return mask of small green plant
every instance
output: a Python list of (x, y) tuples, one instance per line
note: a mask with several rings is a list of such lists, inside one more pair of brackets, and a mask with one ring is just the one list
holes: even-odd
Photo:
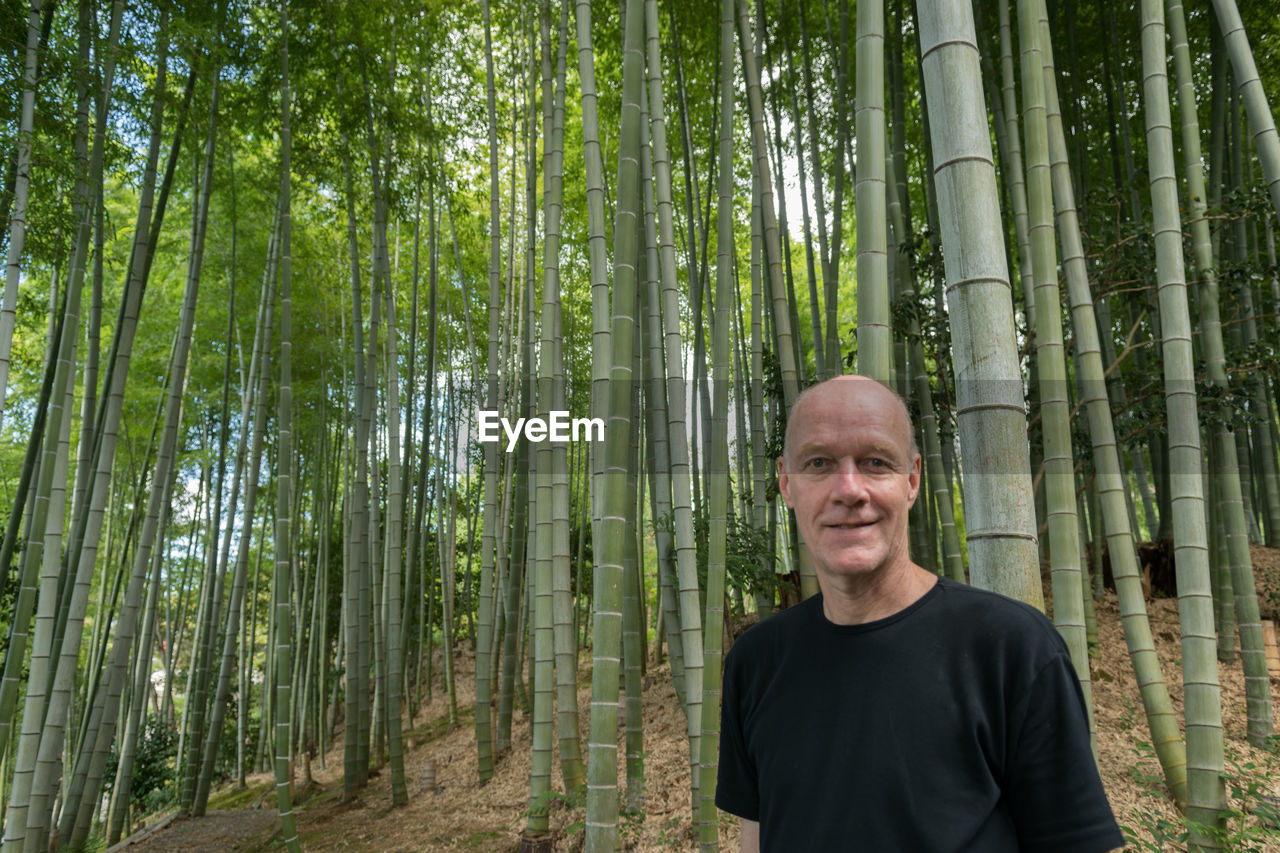
[(586, 786), (580, 786), (567, 792), (562, 792), (552, 789), (545, 791), (532, 801), (529, 808), (524, 812), (524, 816), (549, 814), (555, 804), (559, 803), (572, 810), (580, 810), (585, 809), (586, 797)]
[[(1130, 849), (1157, 853), (1172, 849), (1182, 850), (1190, 833), (1181, 820), (1171, 820), (1152, 807), (1145, 805), (1131, 814), (1137, 821), (1136, 828), (1123, 823), (1120, 827)], [(1156, 758), (1154, 750), (1149, 742), (1139, 740), (1133, 748), (1137, 759), (1129, 768), (1129, 774), (1139, 784), (1144, 800), (1168, 800), (1168, 793), (1161, 775), (1150, 770), (1151, 762)], [(1135, 723), (1136, 711), (1130, 697), (1124, 696), (1125, 710), (1121, 718), (1122, 730), (1128, 731)]]
[(685, 834), (681, 825), (682, 819), (677, 816), (666, 820), (659, 831), (657, 842), (663, 849), (675, 850), (680, 849), (685, 840)]
[(1137, 814), (1142, 833), (1127, 825), (1121, 825), (1121, 829), (1126, 841), (1127, 849), (1152, 853), (1164, 853), (1170, 849), (1185, 850), (1185, 843), (1190, 833), (1178, 823), (1169, 820), (1153, 812), (1142, 810)]
[[(131, 803), (138, 814), (148, 814), (159, 810), (170, 804), (175, 795), (171, 784), (175, 776), (174, 760), (176, 753), (178, 737), (177, 731), (169, 726), (158, 717), (149, 715), (137, 743), (129, 789)], [(104, 788), (109, 791), (114, 784), (119, 756), (113, 743), (104, 772)]]
[(491, 845), (505, 837), (505, 833), (494, 830), (480, 831), (472, 834), (463, 839), (461, 843), (465, 848), (477, 850), (488, 849), (493, 849)]
[(1126, 732), (1130, 731), (1134, 726), (1136, 722), (1136, 708), (1131, 698), (1127, 694), (1122, 696), (1122, 701), (1124, 709), (1120, 717), (1120, 725), (1121, 731)]
[[(728, 523), (726, 550), (726, 571), (729, 586), (741, 589), (745, 595), (761, 595), (771, 599), (781, 591), (792, 591), (784, 577), (775, 573), (767, 528), (756, 528), (743, 516), (733, 516)], [(709, 516), (703, 512), (694, 514), (694, 537), (696, 548), (700, 591), (705, 597), (709, 534)], [(654, 520), (654, 529), (664, 529), (674, 534), (674, 521), (671, 513)]]
[[(643, 806), (648, 785), (642, 775), (638, 781), (638, 790), (633, 789), (633, 780), (628, 780), (628, 790), (619, 794), (620, 835), (623, 841), (623, 849), (637, 850), (641, 848), (642, 834), (645, 821), (645, 812)], [(641, 764), (648, 759), (650, 753), (642, 752), (640, 758)]]
[(640, 849), (641, 838), (644, 825), (645, 815), (644, 810), (628, 807), (624, 803), (620, 805), (619, 833), (623, 841), (623, 849), (629, 849), (633, 850)]
[[(1227, 768), (1221, 775), (1226, 789), (1226, 808), (1219, 813), (1221, 826), (1209, 826), (1178, 815), (1173, 821), (1153, 808), (1143, 806), (1133, 813), (1137, 826), (1122, 825), (1121, 829), (1131, 849), (1153, 853), (1168, 851), (1186, 851), (1188, 841), (1192, 834), (1212, 839), (1221, 849), (1241, 853), (1265, 853), (1280, 846), (1280, 801), (1274, 795), (1271, 780), (1280, 769), (1280, 756), (1277, 752), (1278, 739), (1269, 739), (1264, 764), (1248, 759), (1242, 760), (1237, 749), (1228, 742), (1225, 757)], [(1155, 757), (1154, 751), (1149, 743), (1139, 741), (1134, 750), (1139, 760), (1128, 769), (1142, 789), (1144, 799), (1168, 799), (1162, 776), (1148, 770)]]
[(1270, 781), (1276, 768), (1276, 753), (1268, 752), (1264, 766), (1260, 767), (1252, 760), (1241, 761), (1235, 750), (1229, 747), (1225, 757), (1228, 769), (1221, 774), (1228, 791), (1228, 807), (1221, 813), (1226, 825), (1225, 832), (1220, 830), (1210, 833), (1222, 841), (1224, 849), (1261, 853), (1275, 849), (1280, 840), (1280, 818)]
[(563, 792), (555, 790), (548, 790), (532, 801), (529, 808), (524, 812), (525, 816), (537, 814), (548, 814), (559, 804), (575, 814), (576, 819), (567, 824), (562, 830), (565, 835), (570, 835), (585, 828), (586, 785)]

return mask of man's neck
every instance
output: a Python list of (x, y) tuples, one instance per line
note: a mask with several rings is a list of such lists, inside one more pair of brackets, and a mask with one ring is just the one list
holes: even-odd
[(913, 563), (872, 578), (820, 578), (823, 595), (823, 609), (825, 617), (832, 623), (840, 625), (855, 625), (868, 623), (889, 617), (913, 604), (926, 594), (937, 582), (937, 575)]

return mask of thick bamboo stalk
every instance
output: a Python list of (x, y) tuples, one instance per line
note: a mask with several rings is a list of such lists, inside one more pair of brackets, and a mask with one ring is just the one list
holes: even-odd
[(857, 9), (856, 137), (858, 142), (857, 174), (855, 196), (858, 213), (857, 222), (858, 372), (887, 384), (893, 375), (892, 330), (890, 324), (890, 290), (886, 252), (888, 227), (885, 184), (884, 7), (883, 0), (862, 0)]
[[(1249, 739), (1260, 746), (1272, 732), (1271, 691), (1264, 650), (1255, 581), (1248, 544), (1242, 482), (1238, 465), (1235, 434), (1217, 423), (1212, 430), (1215, 447), (1213, 477), (1221, 496), (1220, 502), (1228, 561), (1234, 592), (1234, 609), (1238, 622), (1246, 684)], [(1195, 94), (1181, 0), (1167, 0), (1169, 29), (1176, 75), (1182, 128), (1182, 144), (1192, 243), (1193, 274), (1198, 280), (1201, 344), (1210, 383), (1225, 388), (1229, 385), (1219, 311), (1219, 285), (1209, 226)]]
[(760, 75), (750, 34), (748, 8), (745, 0), (738, 4), (739, 33), (744, 46), (742, 53), (752, 136), (752, 151), (754, 166), (761, 179), (761, 205), (764, 216), (765, 245), (775, 313), (775, 334), (785, 403), (789, 410), (799, 390), (796, 360), (793, 356), (791, 316), (782, 274), (782, 255), (781, 240), (774, 205), (774, 187), (769, 165), (767, 136), (765, 130)]
[[(637, 534), (638, 518), (642, 517), (640, 439), (642, 374), (642, 338), (639, 332), (639, 319), (642, 313), (640, 296), (648, 276), (646, 260), (647, 248), (639, 245), (643, 230), (643, 215), (636, 218), (637, 240), (637, 268), (634, 310), (636, 329), (632, 353), (631, 422), (636, 426), (631, 431), (628, 454), (626, 487), (630, 510), (626, 515), (623, 527), (624, 542), (622, 582), (622, 655), (624, 702), (624, 731), (626, 774), (625, 813), (629, 815), (643, 814), (645, 798), (642, 704), (642, 680), (645, 663), (644, 643), (641, 636), (644, 624), (643, 568)], [(644, 86), (639, 86), (641, 130), (648, 122)], [(647, 135), (641, 132), (640, 160), (648, 159)]]
[[(553, 518), (552, 527), (553, 642), (555, 658), (558, 748), (565, 790), (581, 789), (585, 784), (585, 768), (581, 754), (577, 692), (577, 652), (573, 629), (570, 540), (571, 529), (568, 450), (563, 444), (553, 445), (551, 462)], [(552, 113), (551, 162), (548, 174), (554, 179), (556, 192), (549, 203), (545, 229), (549, 241), (553, 232), (553, 218), (560, 216), (563, 181), (563, 160), (569, 19), (569, 2), (562, 2), (556, 70), (555, 102)], [(552, 405), (557, 410), (567, 410), (562, 310), (557, 306), (553, 312), (552, 353)], [(555, 276), (558, 285), (559, 261), (557, 252)]]
[[(814, 258), (814, 248), (811, 234), (804, 151), (801, 139), (802, 125), (808, 130), (814, 201), (819, 241), (819, 253), (824, 290), (831, 275), (823, 174), (824, 170), (820, 153), (814, 93), (810, 42), (804, 2), (798, 2), (796, 7), (801, 40), (801, 52), (807, 122), (801, 119), (802, 113), (797, 104), (796, 85), (792, 84), (792, 118), (795, 128), (796, 159), (801, 183), (801, 196), (808, 281), (808, 286), (815, 366), (818, 376), (825, 378), (835, 365), (827, 365), (823, 341), (821, 304), (818, 297)], [(788, 60), (790, 64), (790, 44), (788, 43)]]
[(1142, 46), (1145, 120), (1160, 312), (1163, 331), (1164, 382), (1168, 421), (1170, 484), (1182, 644), (1186, 710), (1188, 784), (1187, 815), (1194, 822), (1190, 843), (1206, 850), (1220, 849), (1214, 830), (1222, 827), (1225, 802), (1223, 771), (1223, 735), (1201, 474), (1201, 447), (1176, 182), (1166, 66), (1164, 12), (1161, 0), (1142, 0)]
[(21, 103), (17, 141), (16, 167), (12, 206), (9, 219), (10, 231), (3, 303), (0, 307), (0, 422), (2, 422), (11, 358), (12, 341), (15, 327), (18, 292), (25, 242), (31, 163), (32, 137), (40, 35), (41, 0), (31, 0), (27, 23), (27, 33)]
[(279, 359), (277, 472), (273, 625), (276, 632), (274, 651), (275, 684), (274, 731), (275, 748), (274, 769), (276, 799), (285, 846), (292, 853), (300, 850), (292, 804), (291, 727), (291, 684), (290, 680), (293, 633), (290, 594), (293, 554), (292, 549), (294, 522), (292, 517), (293, 465), (292, 340), (291, 97), (288, 48), (289, 34), (288, 0), (282, 0), (280, 10), (281, 42), (281, 173), (280, 206), (281, 212), (280, 265), (281, 326)]
[[(537, 849), (549, 828), (549, 806), (554, 716), (553, 604), (552, 555), (552, 463), (551, 444), (543, 441), (535, 451), (532, 513), (535, 517), (533, 536), (536, 550), (533, 581), (534, 595), (534, 665), (536, 672), (532, 724), (532, 754), (529, 795), (529, 816), (521, 841), (523, 849)], [(543, 211), (545, 230), (542, 301), (537, 376), (537, 411), (552, 409), (555, 331), (559, 317), (559, 175), (554, 174), (554, 99), (551, 76), (550, 15), (549, 0), (542, 0), (539, 18), (541, 67), (542, 123), (547, 139), (543, 155)], [(530, 228), (536, 215), (530, 209)]]
[[(692, 482), (686, 414), (687, 389), (680, 318), (675, 250), (670, 158), (667, 145), (657, 5), (656, 0), (646, 0), (646, 36), (648, 48), (649, 96), (659, 250), (659, 274), (661, 282), (661, 310), (666, 374), (667, 422), (669, 433), (672, 518), (675, 552), (677, 599), (684, 670), (684, 708), (690, 747), (691, 780), (697, 780), (702, 693), (702, 619), (692, 515)], [(697, 813), (697, 782), (691, 781), (691, 808)]]
[(1018, 131), (1018, 115), (1012, 32), (1009, 11), (1009, 0), (998, 0), (998, 22), (1000, 38), (1001, 81), (1000, 86), (1002, 111), (1006, 126), (1003, 136), (1006, 148), (1002, 152), (1003, 175), (1008, 189), (1012, 208), (1018, 261), (1018, 279), (1024, 299), (1029, 329), (1035, 319), (1034, 304), (1034, 274), (1031, 244), (1026, 182), (1027, 171), (1024, 167), (1021, 135)]
[[(622, 591), (626, 516), (634, 510), (634, 494), (628, 495), (628, 468), (631, 428), (631, 396), (633, 383), (636, 277), (640, 208), (640, 95), (644, 72), (644, 11), (641, 3), (631, 3), (626, 10), (622, 109), (613, 260), (612, 318), (609, 343), (608, 417), (605, 434), (603, 490), (599, 504), (599, 530), (594, 582), (594, 640), (586, 818), (586, 850), (596, 853), (615, 850), (618, 845), (617, 742), (618, 696), (622, 638)], [(579, 41), (581, 50), (582, 38), (580, 18)]]
[(961, 443), (967, 461), (965, 503), (971, 580), (974, 584), (1044, 607), (1037, 564), (1035, 527), (1026, 435), (1026, 419), (1016, 350), (1012, 303), (995, 179), (971, 6), (962, 0), (917, 4), (923, 74), (931, 118), (930, 125), (945, 262)]
[[(493, 589), (496, 551), (498, 484), (498, 460), (496, 444), (485, 444), (483, 529), (481, 545), (481, 585), (479, 604), (476, 661), (475, 717), (479, 780), (482, 785), (493, 776), (493, 760), (491, 691), (489, 679), (485, 676), (491, 665), (493, 642), (491, 629), (494, 621), (494, 602)], [(490, 186), (489, 225), (490, 247), (488, 277), (488, 342), (486, 407), (490, 410), (498, 410), (498, 322), (500, 307), (501, 248), (498, 215), (498, 168), (497, 130), (495, 108), (495, 79), (489, 1), (482, 0), (485, 38)]]
[(1023, 111), (1034, 285), (1036, 361), (1044, 455), (1044, 477), (1048, 518), (1054, 622), (1066, 642), (1086, 699), (1086, 709), (1092, 709), (1090, 678), (1081, 587), (1079, 524), (1076, 512), (1074, 457), (1071, 439), (1069, 390), (1062, 328), (1055, 237), (1046, 90), (1056, 87), (1051, 65), (1042, 58), (1049, 42), (1047, 20), (1042, 24), (1038, 0), (1021, 0), (1018, 7), (1019, 39), (1022, 57)]
[[(729, 306), (731, 301), (734, 259), (733, 220), (733, 126), (735, 93), (734, 30), (734, 0), (722, 0), (720, 19), (720, 156), (721, 160), (717, 204), (717, 278), (712, 351), (715, 396), (712, 409), (713, 435), (708, 496), (709, 529), (704, 646), (703, 696), (698, 789), (700, 802), (699, 847), (703, 853), (718, 851), (718, 819), (714, 799), (719, 748), (723, 646), (729, 464), (728, 455), (728, 408)], [(749, 45), (749, 30), (742, 21), (743, 45)], [(741, 17), (745, 20), (745, 3), (740, 3)]]

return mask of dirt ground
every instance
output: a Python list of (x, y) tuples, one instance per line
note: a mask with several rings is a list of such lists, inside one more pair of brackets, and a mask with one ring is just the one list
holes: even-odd
[(170, 816), (155, 820), (147, 826), (137, 829), (131, 837), (108, 849), (107, 853), (122, 851), (154, 853), (185, 853), (189, 851), (233, 851), (242, 849), (247, 845), (258, 846), (278, 830), (279, 820), (274, 810), (212, 809), (205, 816), (194, 820)]
[[(474, 661), (466, 656), (455, 667), (460, 725), (449, 727), (447, 701), (439, 689), (406, 730), (406, 761), (409, 802), (404, 808), (391, 808), (389, 773), (381, 771), (354, 803), (341, 804), (341, 733), (323, 768), (317, 760), (312, 773), (319, 787), (295, 809), (304, 850), (322, 851), (513, 851), (526, 820), (531, 739), (529, 720), (517, 710), (510, 749), (497, 760), (494, 778), (482, 788), (477, 782), (474, 731)], [(1128, 850), (1182, 850), (1162, 837), (1172, 831), (1178, 815), (1162, 782), (1125, 643), (1115, 595), (1111, 591), (1096, 605), (1101, 655), (1093, 664), (1092, 680), (1101, 774), (1115, 814), (1131, 841)], [(630, 851), (693, 851), (688, 790), (689, 770), (685, 734), (668, 668), (664, 665), (646, 675), (643, 703), (646, 785), (643, 817), (623, 818), (622, 836)], [(179, 819), (124, 848), (129, 853), (209, 850), (268, 851), (281, 847), (269, 775), (251, 777), (248, 792), (221, 791), (210, 806), (224, 809), (197, 821)], [(1246, 720), (1244, 683), (1237, 653), (1236, 664), (1220, 666), (1229, 786), (1237, 791), (1230, 804), (1242, 815), (1232, 824), (1242, 837), (1237, 850), (1280, 851), (1280, 841), (1258, 839), (1257, 796), (1280, 795), (1280, 754), (1251, 747), (1245, 740)], [(1176, 714), (1181, 720), (1183, 697), (1176, 599), (1156, 597), (1149, 604), (1151, 630)], [(551, 818), (555, 852), (581, 849), (583, 810), (559, 798), (552, 803)], [(1253, 548), (1264, 618), (1280, 604), (1280, 550)], [(584, 760), (589, 706), (590, 658), (581, 658), (579, 708)], [(724, 818), (719, 831), (723, 849), (737, 849), (736, 821)], [(435, 787), (428, 791), (427, 764), (434, 765)], [(552, 783), (563, 791), (558, 775)]]

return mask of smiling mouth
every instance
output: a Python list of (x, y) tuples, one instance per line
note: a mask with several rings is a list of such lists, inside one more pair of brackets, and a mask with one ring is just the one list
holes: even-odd
[(828, 525), (831, 528), (843, 530), (856, 530), (873, 524), (876, 522), (870, 521), (869, 522), (857, 523), (838, 524)]

